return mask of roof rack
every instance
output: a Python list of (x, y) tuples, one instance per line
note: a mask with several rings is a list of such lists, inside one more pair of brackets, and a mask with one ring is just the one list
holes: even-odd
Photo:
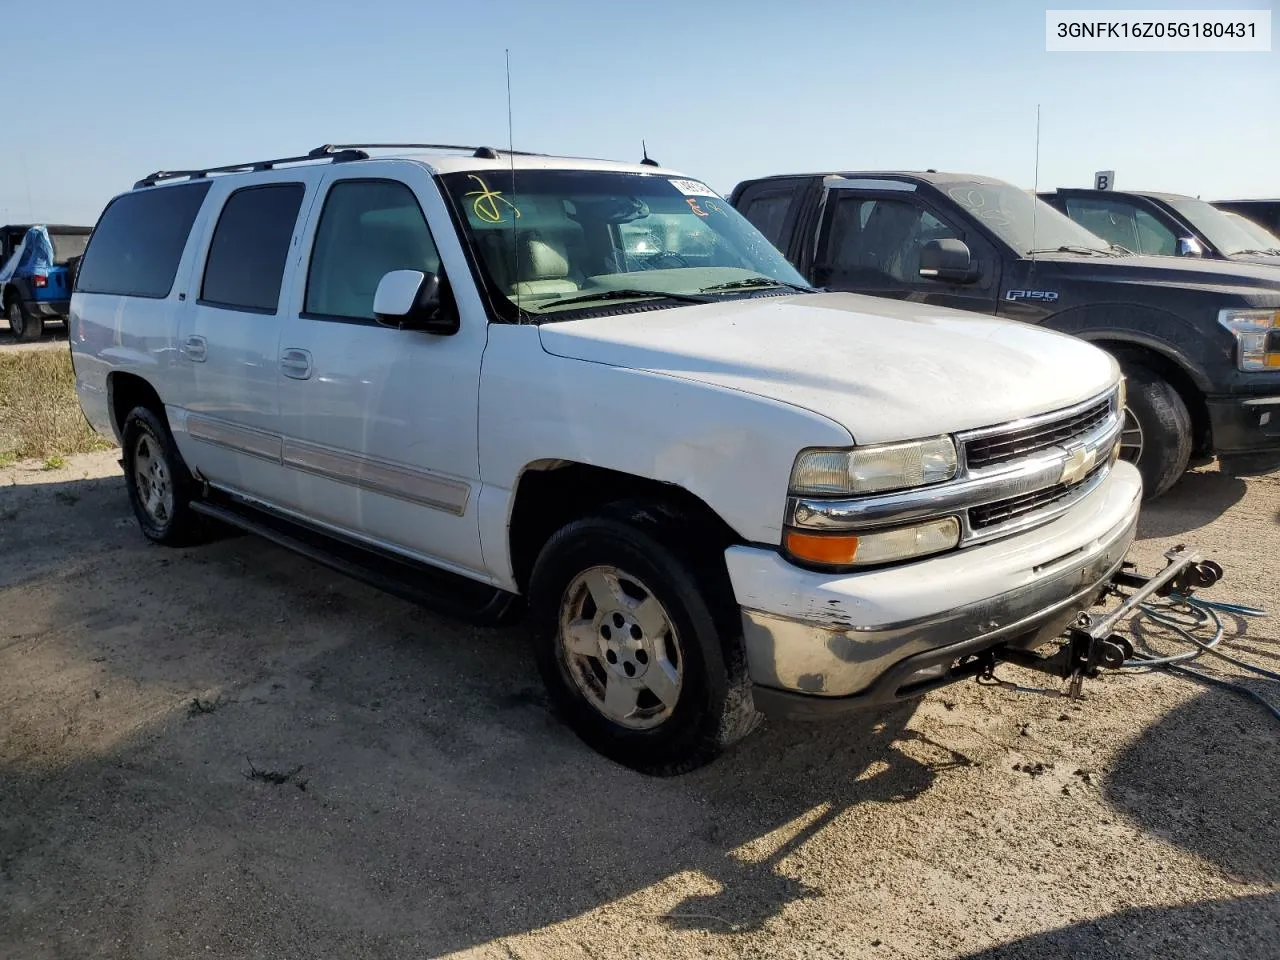
[(134, 183), (134, 189), (156, 185), (163, 181), (178, 179), (201, 179), (213, 174), (270, 170), (279, 165), (322, 160), (334, 163), (368, 159), (368, 154), (359, 149), (324, 146), (311, 151), (305, 155), (288, 157), (199, 169), (170, 171), (158, 171)]
[(530, 156), (547, 156), (539, 153), (504, 149), (484, 146), (445, 144), (409, 143), (368, 143), (364, 144), (330, 144), (315, 149), (312, 153), (354, 150), (359, 151), (373, 149), (414, 149), (470, 151), (474, 157), (482, 159), (496, 159), (501, 155)]

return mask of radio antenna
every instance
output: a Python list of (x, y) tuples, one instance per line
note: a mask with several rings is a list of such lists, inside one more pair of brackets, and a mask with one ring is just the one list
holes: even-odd
[(517, 322), (521, 322), (518, 237), (515, 223), (518, 212), (516, 206), (516, 181), (513, 131), (510, 59), (508, 47), (505, 51), (508, 122), (509, 159), (511, 178), (511, 233), (513, 256), (513, 276), (516, 298)]
[(1034, 264), (1037, 246), (1036, 237), (1036, 215), (1039, 202), (1038, 193), (1038, 181), (1040, 141), (1041, 106), (1037, 103), (1033, 182), (1032, 201), (1032, 213), (1031, 258)]

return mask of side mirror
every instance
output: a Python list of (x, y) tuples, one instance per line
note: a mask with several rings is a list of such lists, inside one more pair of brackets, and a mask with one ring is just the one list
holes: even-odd
[(1198, 240), (1192, 237), (1179, 237), (1177, 244), (1177, 256), (1202, 258), (1205, 252)]
[(454, 334), (459, 328), (459, 319), (455, 310), (442, 293), (440, 276), (415, 270), (395, 270), (384, 275), (377, 288), (374, 300), (374, 314), (378, 322), (401, 329), (415, 329), (439, 335)]
[(956, 283), (967, 283), (976, 279), (977, 275), (968, 246), (961, 240), (948, 238), (928, 241), (921, 250), (918, 273), (923, 278)]

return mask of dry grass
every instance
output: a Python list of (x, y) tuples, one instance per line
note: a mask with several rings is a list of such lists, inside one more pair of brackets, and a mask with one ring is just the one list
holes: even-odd
[(48, 464), (59, 464), (67, 455), (109, 448), (112, 443), (96, 434), (84, 420), (74, 388), (74, 377), (68, 352), (59, 350), (40, 350), (0, 354), (0, 466), (21, 459), (42, 459)]

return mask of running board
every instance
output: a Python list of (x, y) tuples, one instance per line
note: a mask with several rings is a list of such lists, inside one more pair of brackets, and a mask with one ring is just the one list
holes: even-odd
[(195, 512), (258, 536), (369, 585), (440, 613), (478, 625), (489, 626), (507, 622), (518, 612), (520, 598), (516, 595), (447, 571), (394, 555), (227, 497), (221, 497), (220, 502), (194, 501), (189, 506)]

